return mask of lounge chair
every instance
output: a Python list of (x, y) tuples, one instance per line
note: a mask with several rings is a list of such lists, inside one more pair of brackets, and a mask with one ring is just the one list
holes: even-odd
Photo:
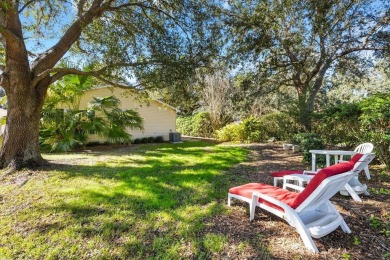
[(231, 198), (238, 199), (249, 203), (250, 207), (250, 220), (254, 220), (255, 208), (259, 207), (284, 219), (299, 233), (307, 249), (314, 252), (319, 252), (312, 238), (318, 238), (329, 234), (340, 226), (344, 232), (349, 233), (351, 232), (343, 218), (329, 200), (333, 196), (352, 179), (356, 172), (360, 172), (368, 161), (372, 160), (370, 154), (360, 156), (359, 161), (363, 162), (353, 169), (354, 165), (350, 162), (345, 162), (328, 167), (321, 170), (316, 174), (305, 188), (301, 187), (296, 187), (302, 190), (301, 194), (270, 185), (258, 183), (250, 183), (229, 189), (228, 198), (228, 205), (231, 206)]
[[(367, 189), (367, 185), (361, 183), (358, 178), (360, 171), (357, 171), (355, 175), (340, 191), (342, 195), (346, 196), (350, 195), (354, 200), (358, 202), (362, 202), (362, 201), (358, 194), (362, 194), (369, 195)], [(305, 171), (301, 175), (300, 173), (296, 174), (286, 174), (283, 178), (283, 189), (289, 188), (293, 188), (297, 190), (297, 185), (302, 187), (305, 182), (309, 183), (317, 172)], [(359, 160), (362, 154), (357, 154), (353, 156), (349, 162), (353, 165), (353, 170), (359, 167), (364, 169), (368, 168), (368, 164), (372, 161), (375, 155), (367, 152), (366, 157), (367, 159), (364, 161)], [(290, 184), (291, 180), (295, 183)]]

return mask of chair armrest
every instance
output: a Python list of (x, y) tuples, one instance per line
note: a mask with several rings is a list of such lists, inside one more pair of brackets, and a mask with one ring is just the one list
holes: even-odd
[(292, 183), (284, 183), (283, 185), (283, 189), (290, 188), (295, 190), (299, 192), (299, 193), (303, 191), (306, 188), (298, 185), (296, 185)]
[(306, 170), (302, 173), (305, 175), (313, 175), (317, 174), (319, 170), (315, 171)]
[(283, 183), (286, 183), (287, 180), (298, 181), (304, 181), (309, 182), (313, 177), (312, 175), (298, 174), (293, 174), (289, 175), (285, 175), (283, 178)]

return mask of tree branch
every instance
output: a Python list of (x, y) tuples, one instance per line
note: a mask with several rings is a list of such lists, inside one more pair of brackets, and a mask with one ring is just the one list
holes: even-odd
[(37, 1), (38, 0), (29, 0), (31, 1), (27, 1), (18, 11), (19, 14), (23, 12), (23, 10), (31, 4)]
[(57, 68), (49, 69), (43, 72), (34, 78), (32, 82), (32, 86), (36, 86), (40, 80), (41, 80), (53, 73), (56, 73), (52, 77), (50, 84), (54, 83), (56, 81), (62, 77), (66, 75), (74, 74), (79, 75), (92, 76), (96, 77), (103, 74), (108, 70), (113, 68), (124, 67), (134, 67), (151, 64), (163, 64), (163, 62), (155, 60), (150, 60), (152, 61), (137, 62), (129, 63), (117, 63), (111, 64), (102, 68), (98, 70), (92, 71), (82, 71), (77, 69), (71, 68)]
[[(108, 6), (103, 5), (104, 0), (94, 0), (90, 8), (87, 12), (77, 19), (74, 22), (68, 29), (58, 42), (51, 48), (45, 52), (40, 55), (35, 60), (32, 65), (32, 70), (35, 76), (40, 74), (44, 71), (54, 67), (55, 65), (79, 38), (80, 38), (83, 28), (92, 23), (95, 18), (100, 16)], [(109, 1), (105, 4), (111, 3), (113, 1)]]
[(380, 51), (386, 50), (386, 48), (382, 48), (368, 47), (357, 47), (355, 48), (351, 48), (346, 50), (335, 56), (333, 60), (335, 60), (342, 57), (354, 52), (363, 51), (365, 50)]
[(113, 82), (103, 78), (104, 77), (98, 76), (94, 76), (98, 79), (107, 84), (111, 85), (111, 86), (120, 88), (128, 90), (135, 92), (136, 90), (134, 89), (140, 86), (141, 86), (141, 84), (131, 85), (133, 86), (126, 85), (119, 83)]
[(141, 84), (137, 84), (132, 86), (126, 85), (116, 82), (111, 81), (106, 79), (101, 75), (95, 72), (98, 72), (96, 71), (89, 71), (91, 72), (76, 70), (78, 69), (66, 68), (58, 68), (56, 69), (52, 69), (57, 71), (57, 73), (53, 76), (51, 78), (50, 84), (52, 84), (56, 81), (64, 76), (71, 74), (78, 75), (88, 76), (92, 76), (107, 84), (111, 85), (115, 87), (131, 90), (135, 90), (135, 88), (141, 86)]

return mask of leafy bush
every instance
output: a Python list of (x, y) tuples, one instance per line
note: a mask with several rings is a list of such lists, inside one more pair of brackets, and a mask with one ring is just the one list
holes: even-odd
[(380, 160), (385, 163), (388, 168), (390, 168), (390, 93), (384, 94), (379, 94), (366, 99), (361, 102), (360, 105), (362, 112), (361, 116), (359, 118), (361, 125), (361, 130), (365, 140), (369, 141), (373, 143), (375, 147)]
[(178, 117), (176, 121), (176, 128), (177, 132), (179, 132), (185, 135), (187, 135), (192, 136), (193, 134), (192, 117), (192, 116), (185, 116), (181, 117)]
[(215, 136), (216, 140), (220, 142), (243, 142), (244, 138), (243, 137), (243, 125), (241, 124), (234, 123), (230, 123), (221, 129), (216, 131)]
[(313, 131), (320, 136), (325, 143), (329, 145), (341, 145), (349, 149), (356, 146), (356, 144), (360, 142), (359, 139), (360, 133), (359, 124), (360, 126), (359, 117), (362, 112), (358, 104), (351, 103), (349, 104), (346, 103), (333, 106), (329, 108), (322, 112), (318, 113), (314, 115), (313, 126)]
[(163, 136), (156, 136), (154, 140), (155, 143), (160, 143), (164, 142)]
[(193, 123), (193, 133), (196, 135), (194, 136), (206, 137), (210, 137), (213, 135), (213, 131), (210, 119), (210, 117), (209, 113), (205, 112), (201, 112), (196, 114), (193, 116), (192, 125)]
[(299, 132), (299, 126), (296, 122), (293, 117), (285, 113), (273, 113), (262, 116), (260, 119), (261, 128), (264, 134), (264, 139), (268, 139), (274, 136), (278, 140), (289, 140), (295, 134)]
[(223, 142), (223, 141), (240, 142), (245, 142), (249, 143), (263, 141), (264, 139), (264, 135), (260, 128), (260, 121), (254, 117), (250, 117), (245, 119), (239, 124), (233, 123), (227, 125), (220, 130), (216, 131), (216, 135), (215, 136), (217, 140)]
[(211, 125), (209, 113), (205, 112), (200, 112), (192, 116), (184, 117), (178, 117), (177, 120), (176, 127), (177, 131), (185, 135), (200, 137), (211, 137), (213, 134), (212, 126)]
[(78, 146), (84, 145), (87, 141), (89, 133), (93, 132), (102, 136), (112, 143), (129, 143), (131, 140), (131, 136), (126, 130), (126, 128), (135, 129), (143, 129), (143, 120), (137, 111), (133, 110), (125, 110), (119, 109), (120, 101), (115, 96), (102, 97), (94, 97), (90, 104), (90, 109), (86, 110), (66, 109), (57, 109), (53, 107), (53, 103), (45, 107), (42, 113), (40, 131), (40, 140), (41, 149), (49, 152), (58, 151), (68, 151)]
[[(324, 146), (325, 147), (323, 142), (316, 134), (312, 133), (301, 133), (294, 135), (291, 140), (293, 144), (298, 144), (303, 152), (303, 161), (307, 163), (311, 163), (311, 154), (308, 150), (320, 149), (324, 149)], [(322, 159), (318, 160), (319, 163), (323, 163)]]
[(164, 142), (163, 136), (158, 136), (154, 137), (151, 137), (137, 138), (132, 141), (132, 144), (138, 144), (155, 143), (160, 143)]
[(244, 119), (242, 123), (242, 136), (244, 141), (249, 143), (262, 141), (266, 138), (264, 138), (264, 134), (261, 130), (260, 120), (252, 116), (251, 117)]

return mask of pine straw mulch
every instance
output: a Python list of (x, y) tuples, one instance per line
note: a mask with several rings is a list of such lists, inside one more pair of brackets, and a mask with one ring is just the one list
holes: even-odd
[[(283, 220), (262, 210), (257, 209), (254, 221), (250, 222), (248, 204), (233, 199), (230, 212), (226, 215), (219, 215), (207, 222), (205, 234), (210, 233), (222, 235), (227, 237), (227, 244), (222, 253), (214, 254), (212, 258), (219, 259), (346, 259), (390, 259), (390, 237), (382, 233), (383, 226), (375, 228), (370, 225), (370, 217), (378, 217), (382, 224), (387, 223), (386, 231), (390, 229), (388, 217), (390, 213), (390, 195), (374, 193), (369, 196), (362, 196), (363, 203), (355, 202), (349, 197), (342, 196), (338, 194), (333, 197), (332, 201), (344, 217), (352, 232), (351, 234), (345, 234), (340, 228), (328, 235), (319, 239), (314, 239), (320, 253), (314, 254), (305, 249), (303, 242), (297, 232)], [(258, 182), (272, 184), (273, 182), (270, 172), (288, 169), (308, 169), (301, 163), (302, 157), (282, 149), (281, 145), (273, 144), (258, 144), (249, 146), (250, 155), (248, 160), (229, 171), (233, 178), (239, 175), (249, 182)], [(370, 190), (384, 188), (390, 190), (390, 173), (380, 174), (380, 166), (371, 166), (370, 170), (372, 178), (368, 181), (361, 175), (362, 182), (367, 184)], [(235, 183), (239, 185), (244, 183)]]

